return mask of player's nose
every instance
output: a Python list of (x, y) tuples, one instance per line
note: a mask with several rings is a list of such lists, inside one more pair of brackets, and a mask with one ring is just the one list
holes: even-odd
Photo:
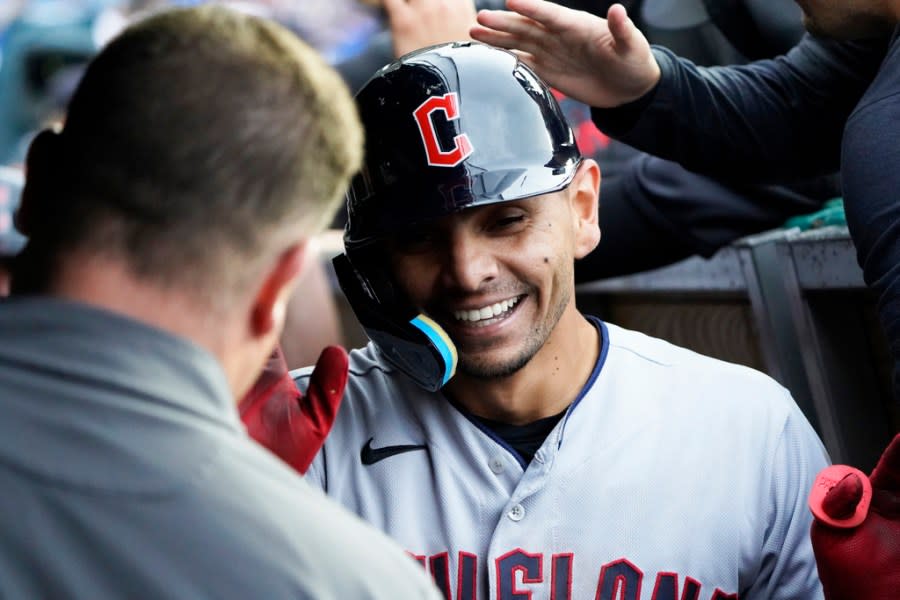
[(442, 275), (445, 285), (450, 288), (466, 291), (476, 291), (485, 283), (494, 279), (498, 272), (497, 260), (491, 251), (490, 245), (484, 238), (464, 229), (456, 229), (448, 236), (443, 264)]

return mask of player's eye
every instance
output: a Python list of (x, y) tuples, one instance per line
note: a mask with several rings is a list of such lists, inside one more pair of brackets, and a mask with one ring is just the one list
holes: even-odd
[(413, 228), (400, 232), (393, 237), (391, 245), (394, 251), (403, 254), (411, 254), (422, 253), (429, 250), (433, 246), (435, 239), (434, 232), (427, 228)]
[(497, 232), (506, 232), (518, 230), (526, 222), (526, 217), (524, 213), (519, 212), (515, 213), (499, 215), (490, 225), (490, 229)]

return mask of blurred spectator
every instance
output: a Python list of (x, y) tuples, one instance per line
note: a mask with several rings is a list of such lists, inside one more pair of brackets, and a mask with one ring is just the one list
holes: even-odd
[[(96, 44), (93, 36), (92, 25), (97, 14), (108, 2), (80, 0), (33, 0), (19, 3), (18, 11), (7, 16), (11, 18), (2, 36), (2, 62), (0, 66), (0, 165), (21, 162), (32, 133), (62, 111), (66, 97), (59, 94), (63, 80), (59, 78), (60, 73), (83, 64), (96, 53)], [(71, 79), (68, 84), (71, 92)]]
[(293, 30), (302, 38), (315, 47), (332, 63), (338, 62), (361, 51), (368, 40), (381, 26), (377, 11), (358, 0), (270, 0), (263, 3), (269, 6), (270, 16)]
[(19, 203), (23, 181), (22, 171), (16, 168), (0, 166), (0, 296), (8, 295), (10, 288), (11, 259), (21, 250), (25, 243), (25, 238), (16, 228), (14, 222), (14, 215)]
[[(431, 3), (420, 1), (415, 3), (385, 2), (381, 0), (358, 0), (378, 10), (377, 15), (381, 22), (379, 30), (369, 37), (363, 49), (336, 62), (336, 67), (352, 90), (357, 90), (380, 68), (409, 50), (447, 41), (468, 39), (468, 27), (459, 27), (460, 15), (471, 15), (474, 23), (474, 11), (482, 9), (497, 9), (503, 7), (503, 0), (450, 0), (440, 3)], [(402, 7), (407, 15), (403, 20), (392, 19), (391, 7)], [(450, 17), (440, 20), (432, 18), (432, 12), (440, 10)], [(415, 38), (415, 43), (409, 38)]]
[[(33, 133), (61, 113), (85, 62), (107, 41), (121, 30), (133, 16), (172, 6), (189, 6), (206, 3), (206, 0), (0, 0), (0, 164), (21, 161)], [(272, 18), (295, 32), (331, 62), (340, 62), (361, 52), (373, 34), (383, 27), (378, 10), (357, 0), (211, 0), (245, 12)]]

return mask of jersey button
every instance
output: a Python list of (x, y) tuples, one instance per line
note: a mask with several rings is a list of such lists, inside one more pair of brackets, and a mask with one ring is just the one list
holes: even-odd
[(493, 457), (489, 462), (489, 466), (492, 472), (496, 474), (501, 474), (504, 470), (504, 464), (502, 460), (498, 457)]
[(512, 520), (517, 522), (523, 519), (525, 515), (525, 509), (521, 504), (517, 504), (510, 509), (508, 513), (508, 517)]

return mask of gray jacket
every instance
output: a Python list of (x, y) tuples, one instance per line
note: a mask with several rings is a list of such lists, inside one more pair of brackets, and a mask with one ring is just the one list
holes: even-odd
[(439, 598), (424, 571), (387, 538), (333, 504), (246, 435), (220, 367), (210, 354), (189, 342), (125, 318), (84, 305), (48, 299), (30, 298), (0, 301), (0, 545), (0, 598), (169, 598), (362, 599)]

